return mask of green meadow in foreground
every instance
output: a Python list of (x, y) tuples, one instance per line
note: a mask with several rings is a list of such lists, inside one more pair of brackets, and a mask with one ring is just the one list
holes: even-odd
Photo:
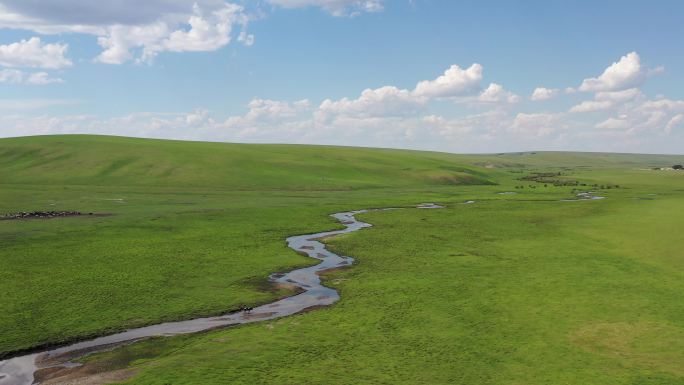
[[(86, 358), (86, 373), (116, 371), (119, 382), (138, 384), (684, 384), (684, 176), (684, 172), (651, 170), (682, 162), (684, 157), (566, 153), (535, 153), (467, 156), (424, 152), (313, 146), (212, 144), (85, 136), (0, 139), (0, 211), (76, 210), (110, 215), (42, 220), (0, 221), (0, 293), (0, 354), (167, 320), (221, 313), (244, 304), (264, 303), (289, 293), (271, 288), (265, 280), (269, 273), (315, 263), (285, 248), (286, 236), (340, 227), (327, 214), (348, 209), (401, 206), (433, 201), (448, 205), (440, 210), (403, 209), (359, 215), (374, 228), (327, 240), (330, 249), (357, 258), (354, 267), (325, 275), (325, 280), (341, 293), (341, 300), (333, 306), (286, 318), (187, 336), (149, 340)], [(579, 182), (587, 187), (562, 186), (519, 179), (537, 172), (563, 173), (548, 179)], [(591, 189), (595, 183), (606, 200), (561, 202), (574, 196), (573, 188)]]

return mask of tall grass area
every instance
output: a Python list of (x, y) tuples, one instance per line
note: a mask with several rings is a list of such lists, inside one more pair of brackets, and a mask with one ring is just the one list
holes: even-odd
[[(405, 209), (362, 214), (375, 227), (326, 241), (334, 251), (357, 258), (354, 267), (325, 275), (326, 282), (340, 291), (342, 299), (331, 307), (277, 320), (187, 336), (148, 340), (84, 359), (93, 373), (122, 369), (131, 384), (684, 384), (684, 237), (684, 173), (648, 169), (682, 163), (683, 157), (576, 153), (539, 153), (464, 155), (412, 151), (311, 146), (200, 143), (84, 136), (0, 139), (0, 212), (43, 210), (75, 210), (108, 215), (38, 220), (0, 221), (0, 331), (0, 355), (46, 344), (53, 344), (157, 322), (219, 313), (293, 294), (267, 285), (267, 274), (314, 263), (285, 247), (286, 236), (340, 227), (327, 215), (342, 210), (436, 202), (448, 205), (444, 210)], [(621, 186), (598, 192), (608, 198), (600, 201), (559, 202), (573, 196), (573, 186), (555, 186), (517, 180), (522, 176), (541, 171), (561, 171), (561, 178), (590, 184)]]

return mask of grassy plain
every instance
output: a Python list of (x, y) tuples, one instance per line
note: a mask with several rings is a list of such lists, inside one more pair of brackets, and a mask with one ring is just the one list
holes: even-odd
[[(646, 170), (682, 161), (682, 157), (560, 153), (535, 153), (469, 156), (419, 152), (306, 146), (230, 145), (73, 136), (0, 140), (0, 211), (57, 209), (104, 212), (112, 216), (0, 222), (0, 292), (5, 293), (0, 302), (0, 353), (149, 323), (222, 312), (242, 304), (261, 303), (287, 293), (271, 291), (264, 281), (269, 273), (312, 263), (285, 248), (284, 237), (338, 226), (326, 214), (346, 209), (408, 205), (433, 200), (449, 206), (442, 210), (411, 209), (363, 214), (374, 227), (328, 241), (331, 248), (357, 259), (356, 266), (327, 276), (328, 283), (339, 290), (343, 299), (332, 307), (278, 320), (189, 336), (150, 340), (86, 359), (98, 370), (131, 369), (130, 384), (669, 384), (684, 384), (684, 237), (684, 173)], [(600, 192), (608, 198), (600, 201), (558, 202), (573, 195), (572, 188), (524, 182), (526, 189), (515, 189), (521, 176), (537, 171), (563, 171), (563, 178), (621, 187)], [(516, 191), (517, 195), (498, 195), (504, 191)], [(476, 204), (459, 204), (472, 198)]]

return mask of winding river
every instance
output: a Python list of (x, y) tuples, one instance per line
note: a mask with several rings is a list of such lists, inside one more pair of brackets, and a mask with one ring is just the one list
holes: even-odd
[[(86, 355), (104, 351), (152, 337), (165, 337), (198, 332), (228, 326), (274, 319), (298, 313), (311, 308), (330, 305), (339, 299), (338, 292), (321, 284), (319, 273), (350, 265), (355, 261), (351, 257), (338, 255), (326, 249), (321, 239), (356, 231), (373, 225), (355, 219), (355, 215), (372, 211), (390, 210), (394, 208), (348, 211), (331, 215), (346, 227), (343, 229), (289, 237), (286, 241), (289, 248), (313, 258), (320, 260), (319, 264), (282, 274), (274, 273), (269, 277), (272, 282), (302, 289), (302, 293), (254, 308), (250, 311), (235, 312), (213, 317), (208, 317), (176, 322), (170, 322), (132, 329), (126, 331), (40, 352), (28, 354), (0, 361), (0, 385), (27, 385), (36, 384), (35, 375), (39, 370), (55, 368), (67, 368), (81, 365), (73, 361)], [(565, 199), (560, 201), (577, 201), (603, 199), (592, 192), (578, 193), (575, 199)], [(434, 209), (444, 207), (430, 203), (424, 203), (415, 207), (423, 209)], [(476, 201), (467, 201), (463, 204), (472, 204)]]
[[(297, 287), (304, 291), (299, 294), (254, 308), (250, 311), (235, 312), (219, 316), (202, 318), (176, 322), (170, 322), (138, 328), (53, 349), (11, 358), (0, 362), (0, 385), (34, 385), (36, 372), (43, 369), (80, 366), (72, 361), (89, 354), (110, 350), (116, 347), (152, 337), (163, 337), (198, 332), (233, 325), (243, 324), (273, 319), (290, 315), (318, 306), (327, 306), (339, 300), (339, 294), (335, 290), (321, 285), (319, 273), (350, 265), (355, 261), (350, 257), (338, 255), (326, 249), (320, 239), (356, 231), (373, 225), (355, 219), (356, 214), (385, 209), (371, 209), (337, 213), (331, 215), (343, 225), (344, 229), (304, 235), (292, 236), (286, 239), (289, 248), (321, 261), (318, 265), (295, 270), (284, 274), (272, 274), (269, 279), (275, 283)], [(441, 208), (442, 206), (426, 203), (415, 207), (426, 209)]]

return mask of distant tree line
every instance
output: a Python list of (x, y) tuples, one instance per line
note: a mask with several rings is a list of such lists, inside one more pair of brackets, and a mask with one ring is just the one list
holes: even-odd
[(562, 179), (556, 178), (563, 174), (560, 172), (541, 172), (539, 173), (535, 173), (521, 177), (519, 180), (524, 181), (530, 181), (547, 185), (551, 184), (555, 186), (579, 186), (580, 182), (576, 180), (568, 179)]
[[(620, 186), (616, 184), (615, 185), (609, 184), (593, 184), (581, 183), (580, 181), (571, 179), (561, 179), (556, 177), (562, 176), (562, 172), (539, 172), (519, 178), (520, 181), (529, 181), (542, 184), (546, 187), (549, 185), (558, 186), (571, 186), (592, 187), (596, 189), (603, 189), (620, 188)], [(526, 185), (515, 186), (516, 189), (524, 189)], [(536, 188), (534, 184), (530, 184), (526, 187), (532, 188)]]
[[(680, 164), (677, 164), (670, 167), (674, 170), (683, 170), (684, 168), (684, 166)], [(653, 167), (653, 170), (662, 170), (666, 168), (657, 167)]]

